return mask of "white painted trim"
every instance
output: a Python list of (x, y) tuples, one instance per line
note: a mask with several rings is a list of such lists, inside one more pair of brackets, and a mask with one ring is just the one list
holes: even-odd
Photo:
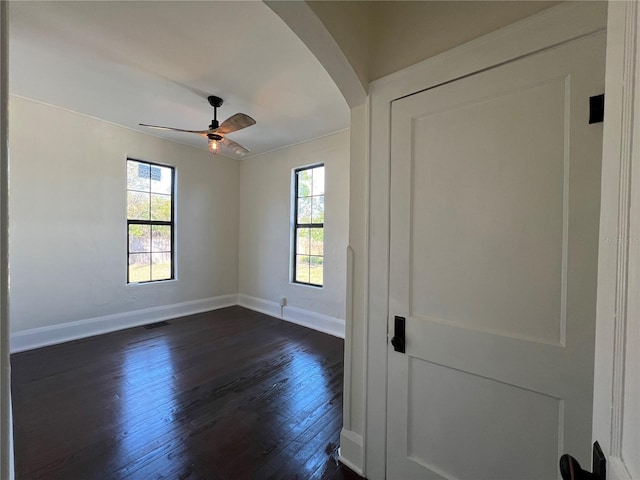
[(352, 431), (343, 428), (340, 435), (339, 461), (364, 478), (363, 464), (364, 466), (364, 452), (363, 437)]
[[(593, 441), (598, 441), (608, 457), (607, 478), (614, 480), (631, 480), (632, 476), (625, 462), (625, 451), (637, 451), (638, 445), (628, 442), (638, 441), (638, 422), (640, 411), (637, 401), (639, 376), (628, 373), (636, 372), (640, 354), (637, 347), (640, 328), (640, 304), (638, 297), (640, 248), (637, 241), (640, 231), (638, 216), (640, 209), (640, 152), (638, 148), (640, 116), (640, 91), (637, 84), (640, 71), (640, 12), (637, 2), (616, 2), (609, 2), (604, 126), (599, 255), (594, 388)], [(636, 397), (625, 398), (635, 392)]]
[(615, 457), (611, 456), (607, 458), (607, 477), (611, 480), (637, 480), (632, 477), (627, 468), (625, 464), (620, 457)]
[(278, 303), (242, 294), (238, 294), (238, 305), (277, 318), (344, 339), (345, 335), (345, 320), (343, 319), (332, 317), (296, 307), (286, 306), (281, 308)]
[(346, 297), (345, 320), (345, 332), (343, 389), (343, 429), (352, 430), (351, 413), (351, 394), (352, 372), (352, 357), (353, 321), (353, 289), (354, 275), (353, 271), (354, 265), (354, 251), (351, 246), (347, 246), (346, 251)]
[[(364, 245), (359, 259), (354, 256), (354, 268), (361, 268), (361, 274), (356, 276), (356, 270), (354, 270), (354, 287), (362, 281), (362, 296), (352, 305), (360, 305), (361, 311), (358, 320), (363, 323), (362, 340), (364, 344), (362, 349), (361, 358), (363, 369), (360, 373), (362, 377), (361, 396), (363, 404), (355, 405), (351, 401), (351, 408), (361, 408), (363, 420), (361, 437), (362, 445), (362, 460), (361, 464), (362, 476), (366, 478), (366, 453), (364, 440), (366, 436), (367, 430), (366, 415), (368, 402), (368, 374), (369, 366), (368, 362), (369, 334), (369, 258), (370, 244), (369, 229), (371, 212), (370, 207), (370, 142), (365, 142), (364, 149), (365, 164), (363, 170), (354, 173), (362, 175), (366, 179), (363, 192), (365, 197), (364, 206), (365, 215), (364, 216)], [(364, 138), (370, 139), (370, 122), (371, 98), (367, 96), (364, 115), (364, 129), (365, 133)], [(360, 214), (356, 210), (355, 217)], [(349, 175), (355, 175), (351, 171)]]
[(374, 82), (370, 86), (371, 116), (369, 138), (370, 157), (369, 196), (368, 307), (367, 409), (365, 420), (365, 470), (370, 480), (384, 479), (386, 474), (386, 427), (387, 333), (389, 269), (389, 221), (390, 146), (391, 102), (396, 99), (470, 75), (558, 45), (577, 38), (603, 31), (606, 26), (606, 6), (598, 2), (566, 2), (497, 31)]
[(185, 316), (237, 305), (237, 295), (233, 294), (185, 302), (169, 305), (149, 308), (85, 319), (57, 325), (35, 328), (11, 334), (11, 352), (14, 353), (46, 346), (89, 337), (165, 320), (176, 319)]
[(359, 436), (360, 448), (341, 448), (340, 453), (341, 461), (352, 468), (357, 466), (360, 470), (359, 475), (366, 477), (362, 435), (365, 430), (364, 415), (366, 411), (367, 339), (367, 294), (368, 202), (369, 157), (368, 153), (369, 123), (369, 102), (351, 110), (350, 183), (349, 212), (350, 223), (349, 242), (347, 249), (347, 281), (345, 317), (346, 321), (343, 410), (343, 431), (350, 431)]
[(8, 9), (7, 2), (0, 2), (0, 229), (0, 379), (0, 478), (10, 480), (14, 479), (14, 455), (12, 421), (11, 394), (10, 334), (8, 308), (8, 162), (9, 152), (8, 145), (9, 141), (8, 130), (8, 74), (9, 62)]

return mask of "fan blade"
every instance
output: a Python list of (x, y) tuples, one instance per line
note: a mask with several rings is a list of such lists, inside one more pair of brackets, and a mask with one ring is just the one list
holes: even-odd
[(221, 141), (222, 144), (226, 147), (231, 150), (235, 153), (242, 156), (243, 155), (250, 152), (251, 151), (247, 149), (236, 142), (233, 141), (226, 137), (223, 137)]
[(138, 125), (156, 129), (158, 129), (172, 131), (184, 132), (189, 133), (193, 133), (205, 136), (211, 131), (207, 130), (188, 130), (162, 126), (144, 124), (140, 124)]
[(237, 113), (224, 121), (215, 132), (216, 133), (223, 135), (248, 127), (255, 124), (256, 122), (253, 118), (245, 114)]

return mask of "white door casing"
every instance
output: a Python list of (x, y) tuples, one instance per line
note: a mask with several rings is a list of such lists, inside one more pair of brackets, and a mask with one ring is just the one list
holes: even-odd
[(14, 464), (10, 380), (9, 329), (8, 306), (8, 159), (8, 38), (8, 11), (7, 2), (0, 2), (0, 478), (10, 480), (14, 479)]
[(611, 1), (609, 5), (608, 16), (606, 94), (603, 155), (602, 193), (598, 277), (598, 300), (594, 389), (593, 440), (599, 442), (607, 456), (607, 478), (611, 480), (628, 480), (640, 478), (640, 358), (640, 147), (640, 92), (638, 85), (640, 74), (640, 13), (637, 2)]
[(557, 459), (566, 449), (583, 462), (590, 458), (597, 248), (602, 125), (588, 125), (589, 97), (604, 91), (604, 35), (599, 33), (393, 102), (391, 119), (391, 211), (389, 331), (393, 332), (395, 315), (406, 317), (407, 355), (389, 350), (387, 448), (387, 479), (436, 478), (483, 479), (514, 478), (548, 479), (558, 476)]

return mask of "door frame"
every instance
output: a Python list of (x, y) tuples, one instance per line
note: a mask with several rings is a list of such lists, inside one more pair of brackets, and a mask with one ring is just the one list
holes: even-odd
[(605, 91), (606, 99), (604, 133), (599, 255), (594, 386), (593, 439), (598, 440), (607, 458), (607, 476), (612, 480), (631, 480), (632, 476), (625, 461), (624, 452), (630, 448), (637, 452), (638, 445), (627, 445), (623, 430), (623, 425), (639, 434), (640, 409), (624, 409), (625, 395), (634, 395), (629, 404), (637, 405), (640, 398), (638, 377), (632, 379), (625, 374), (636, 371), (640, 359), (640, 304), (636, 295), (640, 284), (640, 245), (638, 241), (640, 226), (637, 219), (640, 214), (640, 151), (637, 146), (639, 142), (640, 102), (637, 97), (640, 92), (636, 85), (640, 69), (638, 57), (640, 50), (640, 10), (636, 2), (613, 2), (609, 3)]
[(387, 320), (389, 287), (390, 179), (390, 148), (391, 104), (394, 100), (447, 83), (583, 36), (599, 33), (606, 29), (607, 4), (595, 3), (563, 4), (547, 10), (374, 82), (370, 85), (369, 178), (369, 212), (368, 289), (367, 388), (365, 422), (365, 473), (369, 480), (385, 479), (386, 474), (387, 360)]
[(8, 317), (8, 157), (9, 153), (8, 144), (8, 51), (8, 7), (6, 2), (0, 2), (0, 478), (6, 478), (10, 480), (14, 479), (13, 432), (11, 405), (10, 382), (9, 322)]

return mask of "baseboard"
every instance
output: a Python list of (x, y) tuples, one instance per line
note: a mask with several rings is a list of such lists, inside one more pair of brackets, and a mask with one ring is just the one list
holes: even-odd
[(97, 317), (56, 325), (36, 328), (13, 333), (10, 338), (11, 353), (15, 353), (116, 331), (160, 321), (167, 320), (235, 305), (239, 305), (262, 313), (342, 338), (345, 336), (345, 321), (295, 307), (284, 307), (284, 314), (281, 318), (279, 304), (250, 296), (233, 294), (163, 306), (149, 308)]
[(56, 325), (36, 328), (14, 333), (10, 337), (10, 351), (14, 353), (93, 336), (156, 322), (213, 310), (238, 304), (238, 296), (234, 294), (184, 302), (168, 305), (143, 309), (97, 317)]
[(313, 312), (295, 307), (287, 306), (282, 308), (282, 316), (281, 313), (281, 308), (278, 303), (246, 295), (238, 294), (238, 305), (256, 311), (287, 321), (335, 336), (341, 338), (345, 339), (345, 320)]
[(364, 463), (364, 456), (363, 437), (355, 432), (343, 428), (340, 435), (340, 439), (339, 458), (340, 462), (364, 478), (364, 471), (363, 467)]

